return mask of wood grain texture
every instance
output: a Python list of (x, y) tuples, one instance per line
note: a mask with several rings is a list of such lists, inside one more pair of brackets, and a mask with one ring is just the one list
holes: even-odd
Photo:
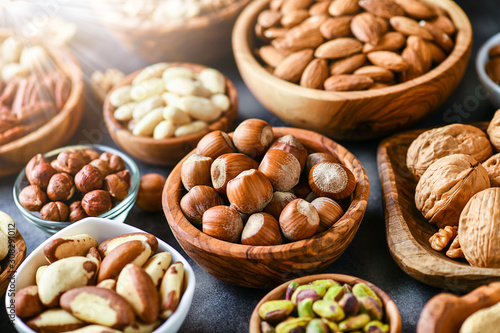
[(231, 54), (231, 34), (234, 22), (241, 11), (251, 0), (241, 0), (216, 12), (206, 15), (192, 18), (183, 22), (173, 22), (155, 26), (148, 22), (137, 22), (132, 19), (125, 19), (104, 1), (93, 0), (92, 5), (103, 26), (107, 28), (116, 39), (133, 52), (152, 62), (166, 61), (171, 62), (191, 62), (207, 64)]
[(321, 271), (335, 261), (344, 251), (355, 236), (365, 212), (369, 193), (369, 183), (367, 175), (359, 160), (343, 147), (331, 140), (321, 135), (310, 131), (298, 129), (277, 127), (272, 129), (276, 138), (290, 133), (300, 140), (309, 152), (329, 152), (336, 156), (343, 165), (353, 172), (357, 185), (350, 205), (346, 212), (331, 228), (324, 232), (307, 239), (275, 246), (250, 246), (220, 241), (205, 234), (190, 223), (184, 216), (179, 206), (180, 199), (184, 193), (180, 177), (181, 165), (193, 152), (184, 158), (174, 169), (170, 174), (165, 185), (162, 199), (164, 211), (171, 229), (175, 237), (187, 254), (212, 276), (227, 282), (237, 285), (255, 288), (270, 288), (293, 278)]
[[(342, 284), (346, 283), (352, 286), (358, 283), (364, 283), (374, 290), (377, 295), (382, 301), (384, 305), (386, 314), (385, 320), (390, 324), (390, 329), (389, 333), (397, 333), (401, 332), (401, 320), (399, 312), (393, 300), (381, 289), (369, 282), (352, 276), (337, 274), (319, 274), (315, 275), (307, 276), (292, 280), (301, 285), (306, 284), (315, 280), (326, 279), (332, 279)], [(261, 333), (260, 325), (261, 319), (258, 312), (261, 305), (268, 301), (274, 300), (285, 299), (286, 289), (291, 280), (282, 284), (271, 291), (262, 298), (253, 311), (250, 319), (249, 332), (252, 333)]]
[(440, 107), (457, 86), (463, 75), (470, 56), (472, 41), (472, 29), (468, 18), (458, 5), (449, 0), (435, 0), (434, 3), (448, 11), (458, 30), (455, 47), (445, 61), (427, 73), (417, 78), (397, 85), (375, 90), (344, 92), (330, 92), (305, 88), (277, 78), (260, 65), (253, 54), (256, 43), (254, 39), (253, 28), (259, 13), (268, 6), (268, 1), (255, 1), (246, 7), (236, 22), (233, 32), (233, 51), (240, 74), (252, 93), (270, 111), (291, 125), (312, 130), (336, 139), (349, 140), (364, 140), (385, 135), (412, 124)]
[[(109, 132), (114, 142), (131, 155), (136, 158), (144, 162), (157, 165), (173, 166), (183, 158), (187, 154), (194, 149), (201, 138), (209, 132), (217, 130), (227, 131), (231, 130), (238, 116), (238, 96), (237, 91), (233, 83), (226, 76), (226, 93), (230, 99), (231, 105), (230, 109), (224, 112), (219, 120), (215, 121), (202, 131), (181, 137), (176, 137), (156, 140), (151, 137), (146, 137), (136, 136), (113, 117), (115, 109), (111, 104), (109, 100), (110, 94), (116, 89), (120, 87), (131, 83), (134, 78), (139, 74), (140, 70), (125, 77), (123, 81), (112, 89), (107, 95), (103, 105), (104, 119)], [(190, 63), (170, 63), (171, 66), (181, 66), (189, 68), (198, 73), (208, 67)]]
[[(406, 157), (408, 148), (413, 140), (426, 129), (419, 129), (395, 135), (385, 140), (379, 145), (377, 159), (380, 180), (383, 193), (383, 200), (386, 224), (386, 235), (391, 254), (400, 267), (410, 276), (429, 285), (457, 291), (467, 291), (484, 284), (494, 281), (500, 280), (500, 269), (472, 267), (464, 260), (455, 260), (447, 257), (444, 253), (433, 250), (430, 246), (428, 240), (438, 229), (435, 225), (430, 224), (416, 207), (414, 199), (416, 183), (406, 165)], [(483, 130), (487, 128), (487, 123), (482, 123), (478, 126)]]
[(23, 261), (26, 256), (26, 245), (24, 240), (20, 233), (17, 231), (14, 238), (15, 246), (14, 254), (9, 253), (6, 258), (0, 261), (0, 296), (2, 296), (8, 288), (12, 276)]
[(500, 282), (495, 282), (486, 286), (482, 286), (461, 297), (447, 293), (441, 293), (430, 299), (424, 307), (420, 316), (417, 326), (417, 333), (458, 333), (464, 321), (472, 314), (477, 311), (494, 305), (500, 301)]
[[(19, 139), (4, 145), (0, 145), (0, 177), (13, 174), (19, 172), (33, 156), (39, 153), (45, 153), (62, 145), (70, 139), (78, 127), (83, 114), (84, 106), (84, 88), (83, 73), (77, 60), (70, 53), (67, 49), (46, 44), (44, 41), (36, 41), (44, 46), (46, 51), (51, 55), (59, 69), (63, 71), (69, 79), (71, 83), (71, 91), (67, 101), (61, 110), (52, 119), (36, 130)], [(7, 36), (13, 34), (9, 30), (1, 29), (0, 36)]]

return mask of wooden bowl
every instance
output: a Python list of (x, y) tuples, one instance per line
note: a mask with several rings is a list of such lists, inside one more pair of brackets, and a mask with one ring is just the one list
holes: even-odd
[(245, 83), (258, 100), (269, 110), (283, 120), (293, 126), (309, 129), (339, 140), (364, 140), (385, 135), (412, 124), (440, 107), (457, 86), (461, 79), (467, 66), (471, 51), (472, 37), (472, 28), (466, 15), (455, 2), (448, 0), (436, 0), (432, 2), (447, 10), (458, 30), (455, 47), (446, 60), (429, 72), (415, 79), (386, 88), (363, 91), (341, 92), (331, 92), (306, 88), (280, 79), (268, 72), (257, 60), (254, 55), (256, 44), (254, 36), (254, 27), (258, 14), (268, 6), (269, 1), (255, 1), (246, 7), (237, 20), (233, 33), (233, 50), (237, 65)]
[[(71, 82), (72, 87), (71, 92), (64, 106), (55, 116), (42, 126), (36, 130), (19, 139), (0, 146), (0, 177), (16, 173), (23, 169), (28, 161), (34, 156), (39, 153), (45, 153), (62, 145), (70, 139), (78, 127), (83, 114), (84, 106), (84, 87), (83, 74), (80, 65), (67, 49), (53, 45), (49, 45), (39, 42), (52, 57), (57, 65), (67, 76)], [(0, 30), (0, 36), (6, 37), (14, 34), (9, 30)]]
[[(451, 290), (466, 291), (487, 283), (500, 280), (500, 269), (496, 268), (471, 267), (467, 262), (451, 259), (443, 253), (433, 250), (427, 240), (439, 229), (434, 225), (430, 224), (416, 207), (414, 197), (417, 183), (406, 166), (406, 157), (409, 146), (416, 137), (427, 129), (418, 129), (395, 135), (385, 140), (379, 145), (377, 158), (379, 173), (383, 194), (383, 200), (386, 224), (386, 232), (389, 249), (394, 259), (407, 274), (420, 281), (430, 285)], [(484, 131), (487, 127), (488, 123), (482, 123), (478, 126)]]
[[(371, 283), (353, 276), (338, 274), (319, 274), (317, 275), (306, 276), (293, 280), (301, 285), (306, 284), (315, 280), (324, 279), (332, 279), (342, 284), (346, 283), (351, 286), (358, 283), (364, 283), (372, 289), (383, 302), (386, 314), (386, 321), (390, 324), (390, 329), (389, 333), (400, 333), (402, 324), (399, 312), (393, 300), (382, 290)], [(285, 296), (287, 287), (291, 281), (282, 284), (271, 291), (262, 298), (255, 308), (251, 316), (249, 331), (251, 333), (261, 333), (260, 323), (262, 322), (258, 312), (261, 305), (268, 301), (275, 300), (285, 299)]]
[[(238, 116), (238, 96), (237, 91), (233, 83), (226, 76), (226, 92), (231, 102), (231, 106), (229, 110), (223, 113), (222, 117), (208, 126), (208, 128), (196, 133), (180, 137), (168, 138), (160, 140), (156, 140), (151, 137), (146, 137), (136, 136), (113, 117), (115, 109), (111, 104), (109, 100), (110, 94), (116, 89), (120, 87), (131, 83), (140, 71), (136, 71), (128, 76), (112, 90), (107, 95), (103, 105), (105, 123), (114, 142), (131, 155), (136, 158), (147, 163), (158, 165), (173, 166), (178, 162), (187, 154), (194, 149), (201, 138), (208, 133), (215, 130), (219, 130), (227, 132), (231, 129)], [(199, 72), (207, 67), (202, 65), (187, 63), (169, 63), (173, 66), (181, 66), (189, 68), (196, 72)]]
[(467, 318), (475, 312), (494, 305), (500, 301), (500, 282), (495, 282), (488, 285), (482, 286), (461, 297), (447, 293), (441, 293), (430, 299), (424, 307), (420, 316), (417, 326), (417, 333), (458, 333), (462, 325)]
[(9, 253), (6, 258), (0, 261), (0, 296), (2, 296), (8, 288), (10, 283), (16, 281), (10, 281), (17, 269), (26, 257), (26, 245), (24, 240), (18, 230), (14, 237), (14, 243), (15, 248), (14, 253)]
[(92, 0), (94, 10), (104, 27), (108, 29), (115, 38), (131, 51), (140, 55), (151, 62), (174, 61), (180, 62), (211, 63), (231, 54), (231, 32), (235, 21), (237, 17), (250, 0), (241, 0), (218, 11), (203, 16), (195, 17), (182, 22), (173, 22), (155, 26), (147, 22), (140, 22), (125, 17), (116, 12), (114, 8), (104, 1)]
[(195, 227), (185, 218), (179, 205), (180, 200), (184, 193), (180, 175), (182, 164), (194, 151), (183, 159), (171, 172), (165, 184), (162, 200), (165, 214), (174, 235), (187, 254), (212, 276), (227, 282), (245, 287), (260, 288), (270, 288), (290, 279), (323, 270), (337, 259), (349, 245), (357, 231), (365, 212), (369, 193), (369, 182), (365, 171), (358, 159), (343, 147), (331, 140), (321, 135), (310, 131), (291, 128), (277, 127), (272, 129), (276, 138), (291, 133), (311, 152), (328, 152), (338, 157), (339, 161), (354, 173), (357, 185), (350, 205), (343, 216), (331, 228), (324, 232), (307, 239), (275, 246), (250, 246), (222, 241), (207, 235)]

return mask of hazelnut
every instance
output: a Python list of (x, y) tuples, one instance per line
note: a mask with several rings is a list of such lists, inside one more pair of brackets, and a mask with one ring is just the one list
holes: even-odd
[(344, 213), (340, 205), (332, 199), (325, 197), (321, 197), (314, 199), (311, 203), (316, 209), (319, 215), (320, 219), (320, 224), (317, 233), (320, 233), (328, 229), (343, 216)]
[(160, 211), (162, 208), (162, 195), (164, 186), (166, 181), (165, 177), (159, 174), (153, 173), (143, 175), (140, 179), (140, 183), (137, 197), (136, 201), (136, 205), (143, 210), (152, 212), (156, 211)]
[(188, 191), (192, 188), (197, 185), (210, 185), (210, 168), (212, 164), (213, 160), (211, 157), (207, 157), (199, 154), (192, 154), (187, 160), (183, 162), (181, 170), (181, 180), (184, 186)]
[(40, 187), (36, 185), (29, 185), (22, 190), (19, 195), (19, 201), (27, 210), (32, 211), (39, 211), (47, 201), (47, 197)]
[(239, 213), (232, 207), (219, 205), (208, 209), (203, 213), (202, 222), (202, 231), (212, 237), (229, 242), (238, 242), (243, 228), (243, 223)]
[(99, 170), (99, 169), (91, 165), (85, 165), (75, 176), (74, 180), (76, 187), (80, 192), (85, 193), (98, 189), (102, 189), (103, 185), (103, 176)]
[(99, 158), (91, 161), (89, 164), (97, 168), (101, 173), (104, 177), (112, 173), (108, 162)]
[(224, 154), (218, 157), (213, 163), (210, 170), (212, 184), (215, 190), (222, 194), (226, 194), (227, 183), (243, 171), (251, 169), (256, 169), (258, 166), (257, 162), (244, 154), (236, 153), (227, 153), (229, 154)]
[(279, 222), (281, 230), (285, 238), (292, 241), (301, 240), (310, 237), (315, 234), (318, 229), (320, 221), (319, 215), (315, 207), (310, 203), (303, 199), (296, 199), (288, 204), (283, 210), (279, 218)]
[(31, 185), (31, 183), (30, 174), (34, 167), (40, 164), (45, 163), (50, 163), (49, 160), (42, 156), (44, 155), (40, 154), (37, 154), (29, 161), (26, 167), (25, 173), (27, 178)]
[(182, 198), (180, 202), (180, 206), (183, 212), (187, 219), (195, 225), (200, 226), (202, 221), (202, 217), (205, 211), (210, 208), (216, 206), (223, 205), (224, 203), (217, 192), (211, 187), (200, 185), (194, 187)]
[(120, 156), (111, 153), (105, 152), (101, 154), (100, 159), (104, 160), (108, 162), (111, 173), (116, 173), (120, 171), (125, 170), (126, 167), (124, 162)]
[(253, 158), (263, 155), (266, 150), (273, 141), (274, 135), (271, 126), (265, 121), (258, 119), (247, 119), (240, 124), (235, 130), (233, 137), (233, 142), (238, 151), (247, 155)]
[(204, 136), (198, 143), (196, 151), (198, 154), (216, 159), (218, 157), (223, 154), (236, 152), (236, 149), (230, 137), (224, 132), (218, 130), (209, 133)]
[(129, 171), (127, 170), (123, 170), (116, 173), (116, 175), (121, 179), (126, 182), (129, 187), (130, 187), (131, 181), (131, 176)]
[(97, 151), (90, 149), (86, 149), (88, 150), (82, 150), (82, 154), (84, 158), (84, 159), (87, 164), (94, 160), (99, 159), (100, 155)]
[(40, 212), (40, 217), (45, 220), (60, 222), (64, 222), (68, 218), (69, 212), (67, 205), (61, 202), (57, 201), (58, 202), (50, 202), (43, 206)]
[(112, 202), (109, 193), (103, 190), (95, 190), (85, 194), (81, 202), (83, 208), (87, 215), (95, 217), (103, 214), (108, 211), (112, 208)]
[(312, 192), (307, 182), (308, 181), (299, 180), (298, 184), (292, 189), (293, 193), (298, 197), (296, 198), (305, 198)]
[(279, 138), (271, 145), (269, 149), (280, 149), (290, 153), (297, 158), (303, 171), (305, 165), (308, 154), (307, 150), (297, 138), (292, 135), (286, 135)]
[(263, 173), (255, 169), (251, 169), (242, 172), (235, 178), (228, 182), (227, 187), (227, 197), (232, 206), (242, 213), (249, 214), (260, 211), (271, 201), (273, 194), (273, 189), (271, 183)]
[(59, 173), (52, 176), (47, 187), (47, 195), (51, 201), (68, 201), (74, 195), (75, 191), (75, 187), (73, 177), (66, 173)]
[(334, 155), (327, 153), (312, 153), (307, 156), (306, 161), (306, 165), (305, 169), (306, 175), (309, 175), (309, 173), (312, 167), (317, 164), (325, 162), (335, 163), (339, 163), (339, 161)]
[(275, 191), (286, 191), (291, 190), (294, 186), (298, 184), (301, 172), (301, 167), (297, 158), (284, 150), (276, 149), (270, 149), (264, 156), (259, 166), (258, 170), (262, 172), (270, 181)]
[(82, 205), (81, 201), (74, 201), (69, 207), (69, 221), (71, 222), (75, 222), (87, 217), (89, 217), (88, 216), (82, 206)]
[(86, 163), (82, 154), (80, 150), (68, 150), (60, 153), (57, 157), (56, 161), (53, 166), (56, 170), (60, 172), (64, 172), (68, 173), (73, 176), (77, 174)]
[(55, 173), (56, 175), (56, 171), (50, 164), (46, 163), (42, 163), (37, 165), (36, 165), (31, 172), (29, 177), (31, 186), (32, 185), (37, 185), (41, 187), (39, 188), (46, 189), (47, 187), (50, 179)]
[(278, 245), (282, 243), (282, 237), (278, 221), (272, 215), (265, 213), (253, 213), (248, 219), (242, 232), (241, 239), (242, 244), (247, 245), (261, 246)]
[(126, 198), (128, 194), (129, 186), (127, 183), (115, 174), (112, 174), (105, 177), (103, 182), (104, 186), (104, 190), (108, 191), (111, 196), (111, 197), (115, 198), (120, 201)]
[(352, 172), (344, 166), (337, 163), (324, 162), (314, 165), (310, 171), (308, 181), (309, 181), (309, 185), (314, 193), (318, 196), (325, 196), (334, 199), (343, 199), (348, 197), (354, 192), (356, 185), (356, 181)]
[(280, 192), (278, 191), (273, 193), (273, 197), (269, 203), (264, 209), (264, 213), (265, 212), (271, 215), (276, 219), (278, 219), (282, 211), (287, 204), (298, 198), (295, 194), (288, 192)]

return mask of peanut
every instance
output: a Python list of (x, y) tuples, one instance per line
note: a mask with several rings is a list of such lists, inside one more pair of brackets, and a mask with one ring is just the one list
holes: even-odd
[(195, 121), (185, 125), (179, 126), (175, 131), (175, 137), (179, 137), (195, 133), (200, 131), (209, 126), (206, 122), (199, 120), (201, 121)]
[(139, 104), (135, 102), (131, 102), (123, 105), (119, 107), (114, 111), (113, 115), (117, 120), (122, 121), (127, 121), (132, 119), (133, 117), (133, 113), (136, 108)]
[(109, 99), (110, 103), (115, 107), (119, 107), (120, 106), (128, 103), (133, 102), (131, 95), (132, 86), (128, 85), (126, 85), (116, 89), (110, 94)]
[(135, 101), (139, 102), (144, 100), (155, 95), (159, 95), (164, 92), (164, 81), (159, 78), (152, 78), (142, 82), (138, 84), (133, 86), (130, 92), (131, 98)]
[(208, 68), (201, 71), (198, 78), (202, 85), (212, 92), (214, 94), (223, 94), (225, 91), (225, 80), (223, 76), (220, 72), (212, 68)]
[(142, 119), (144, 116), (154, 109), (164, 106), (164, 102), (160, 96), (156, 95), (155, 95), (137, 104), (133, 111), (132, 116), (133, 119), (138, 120)]
[(161, 107), (155, 109), (151, 111), (138, 121), (133, 130), (132, 133), (137, 136), (151, 136), (154, 132), (155, 127), (163, 120), (163, 108)]
[(161, 62), (163, 63), (157, 63), (149, 66), (145, 68), (136, 76), (132, 82), (133, 85), (139, 84), (152, 78), (161, 78), (161, 77), (164, 72), (168, 67), (168, 63)]
[(193, 71), (191, 69), (184, 67), (171, 67), (166, 69), (165, 70), (162, 76), (163, 80), (168, 81), (174, 78), (179, 77), (190, 79), (193, 79), (195, 75)]
[(153, 138), (157, 140), (165, 139), (166, 138), (171, 137), (174, 135), (175, 131), (175, 126), (172, 120), (162, 120), (155, 128), (153, 134)]
[(187, 124), (191, 122), (191, 119), (188, 114), (184, 111), (174, 106), (166, 106), (163, 110), (163, 118), (166, 120), (170, 120), (176, 125), (183, 125)]
[(179, 107), (193, 118), (199, 120), (210, 122), (215, 120), (219, 118), (221, 114), (221, 109), (217, 108), (209, 99), (201, 97), (193, 96), (185, 96), (180, 98)]

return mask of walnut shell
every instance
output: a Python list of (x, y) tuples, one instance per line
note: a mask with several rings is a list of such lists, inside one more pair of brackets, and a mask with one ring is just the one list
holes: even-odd
[(462, 212), (458, 229), (458, 236), (460, 240), (461, 247), (466, 259), (472, 266), (496, 268), (500, 268), (500, 188), (494, 187), (482, 191), (473, 196), (466, 205)]
[(496, 148), (497, 151), (500, 151), (500, 109), (495, 112), (495, 113), (487, 129), (487, 132), (492, 145)]
[(461, 211), (465, 206), (471, 197), (478, 192), (490, 187), (490, 184), (487, 172), (483, 166), (473, 158), (468, 155), (462, 154), (455, 154), (439, 159), (428, 167), (420, 179), (415, 190), (415, 202), (417, 207), (430, 223), (435, 223), (439, 228), (443, 228), (448, 225), (453, 226), (458, 224)]
[(493, 187), (500, 187), (500, 153), (492, 156), (482, 163), (483, 167), (485, 168), (488, 173), (490, 181), (490, 185)]
[(407, 167), (418, 180), (428, 167), (434, 162), (442, 157), (454, 154), (464, 154), (469, 155), (477, 161), (482, 162), (492, 155), (492, 147), (485, 133), (476, 127), (470, 125), (456, 124), (451, 125), (429, 130), (421, 134), (413, 141), (408, 150), (407, 155)]

